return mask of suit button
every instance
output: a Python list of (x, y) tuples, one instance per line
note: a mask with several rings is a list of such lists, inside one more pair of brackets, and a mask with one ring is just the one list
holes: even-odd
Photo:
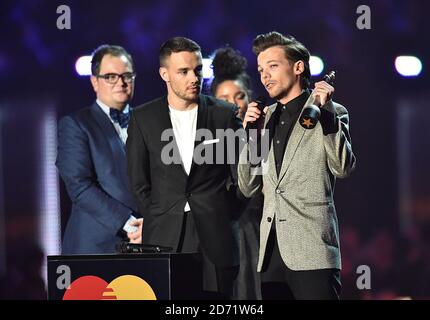
[(275, 192), (278, 194), (282, 193), (280, 192), (282, 191), (278, 189), (277, 188)]
[(185, 193), (185, 196), (188, 198), (190, 198), (192, 194), (190, 193)]
[(271, 216), (270, 218), (269, 216), (267, 219), (268, 222), (271, 222), (272, 220)]

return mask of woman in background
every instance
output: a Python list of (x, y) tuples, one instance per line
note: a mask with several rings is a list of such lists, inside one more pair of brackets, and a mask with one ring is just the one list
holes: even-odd
[[(262, 215), (263, 201), (263, 195), (259, 194), (251, 199), (247, 199), (246, 205), (239, 217), (239, 237), (240, 259), (240, 266), (234, 290), (234, 299), (252, 299), (261, 300), (261, 294), (260, 277), (257, 271), (257, 265), (259, 245), (259, 227)], [(237, 51), (229, 47), (216, 49), (212, 65), (213, 65), (214, 78), (211, 84), (211, 93), (215, 97), (229, 102), (238, 106), (238, 116), (243, 120), (248, 105), (251, 100), (251, 83), (249, 75), (246, 72), (247, 60)]]

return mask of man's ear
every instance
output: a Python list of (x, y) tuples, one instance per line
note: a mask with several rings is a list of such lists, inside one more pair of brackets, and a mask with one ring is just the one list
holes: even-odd
[(161, 77), (165, 82), (169, 82), (170, 81), (169, 79), (169, 75), (167, 71), (167, 68), (165, 67), (160, 67), (159, 69), (159, 73)]
[(303, 61), (301, 60), (297, 61), (296, 61), (294, 65), (294, 73), (297, 75), (299, 75), (303, 73), (305, 69), (305, 66)]
[(97, 77), (96, 77), (92, 75), (90, 79), (91, 81), (91, 83), (95, 92), (97, 93), (98, 91), (98, 84)]

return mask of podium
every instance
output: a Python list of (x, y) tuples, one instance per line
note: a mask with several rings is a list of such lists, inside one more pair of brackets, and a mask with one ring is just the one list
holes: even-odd
[(124, 254), (90, 255), (48, 256), (48, 300), (192, 300), (201, 298), (202, 290), (202, 271), (200, 255), (195, 253), (143, 253), (139, 254)]

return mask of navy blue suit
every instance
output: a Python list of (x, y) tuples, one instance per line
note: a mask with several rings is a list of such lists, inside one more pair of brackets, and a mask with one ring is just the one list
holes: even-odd
[(136, 203), (130, 190), (127, 173), (125, 147), (109, 118), (95, 102), (91, 107), (85, 108), (61, 119), (58, 131), (58, 151), (56, 164), (60, 174), (66, 186), (68, 194), (72, 201), (72, 211), (68, 221), (63, 239), (62, 254), (88, 254), (115, 253), (115, 243), (121, 240), (121, 229), (132, 214), (138, 218)]

